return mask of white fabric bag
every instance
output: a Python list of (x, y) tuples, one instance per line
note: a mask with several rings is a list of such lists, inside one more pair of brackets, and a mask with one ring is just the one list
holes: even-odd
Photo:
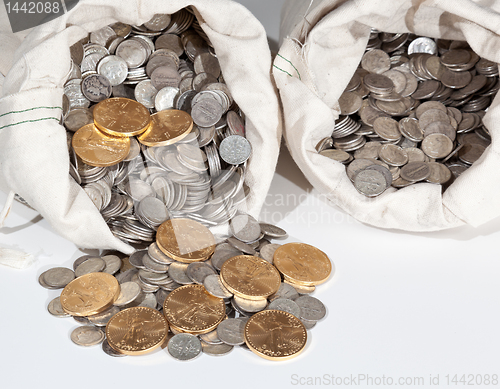
[(118, 21), (139, 26), (159, 13), (172, 14), (185, 7), (192, 5), (201, 26), (210, 39), (217, 53), (226, 82), (235, 100), (246, 116), (247, 136), (253, 147), (253, 153), (247, 168), (246, 183), (252, 189), (245, 206), (251, 215), (258, 216), (271, 182), (277, 160), (281, 135), (281, 121), (277, 92), (271, 80), (271, 57), (264, 28), (250, 12), (240, 4), (227, 0), (82, 0), (70, 12), (33, 30), (23, 42), (14, 56), (14, 63), (3, 84), (3, 96), (0, 100), (0, 165), (6, 182), (10, 189), (21, 196), (47, 219), (58, 233), (84, 248), (114, 249), (131, 254), (133, 248), (114, 237), (89, 197), (69, 175), (69, 161), (65, 128), (59, 124), (64, 83), (70, 71), (70, 46), (85, 37), (88, 33)]
[(345, 166), (318, 154), (314, 148), (322, 138), (330, 136), (340, 112), (338, 101), (355, 71), (365, 51), (371, 27), (390, 33), (414, 33), (418, 35), (455, 40), (466, 40), (474, 51), (488, 60), (500, 62), (500, 1), (476, 2), (469, 0), (311, 0), (289, 0), (283, 8), (281, 29), (282, 45), (273, 70), (282, 101), (284, 113), (284, 135), (293, 158), (316, 189), (330, 201), (360, 221), (379, 227), (415, 231), (431, 231), (445, 229), (467, 224), (476, 227), (500, 216), (500, 202), (497, 197), (500, 192), (500, 95), (495, 98), (484, 119), (484, 123), (492, 135), (492, 144), (480, 159), (442, 194), (440, 186), (423, 183), (410, 186), (398, 191), (391, 188), (378, 198), (370, 199), (358, 193), (345, 173)]

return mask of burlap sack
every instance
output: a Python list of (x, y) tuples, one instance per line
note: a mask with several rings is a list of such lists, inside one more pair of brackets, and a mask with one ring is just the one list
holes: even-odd
[(488, 60), (500, 62), (500, 1), (475, 2), (470, 0), (353, 0), (349, 1), (329, 0), (290, 0), (285, 4), (282, 15), (281, 35), (283, 42), (273, 70), (283, 105), (285, 122), (284, 127), (285, 138), (293, 158), (313, 185), (333, 203), (363, 222), (379, 227), (415, 231), (429, 231), (445, 229), (467, 224), (476, 227), (500, 215), (500, 203), (497, 199), (500, 192), (500, 146), (497, 134), (500, 130), (500, 97), (496, 97), (483, 121), (492, 136), (492, 144), (479, 161), (449, 187), (442, 196), (440, 186), (422, 183), (400, 190), (390, 189), (378, 198), (370, 199), (358, 193), (348, 178), (343, 165), (317, 154), (314, 147), (323, 137), (330, 136), (340, 112), (338, 100), (355, 71), (365, 50), (371, 28), (393, 33), (414, 33), (418, 35), (455, 40), (466, 40), (474, 51)]
[(228, 0), (148, 0), (81, 0), (75, 8), (63, 16), (34, 29), (23, 42), (16, 52), (12, 68), (5, 78), (0, 103), (0, 163), (3, 174), (10, 189), (20, 195), (46, 218), (57, 232), (81, 247), (119, 250), (125, 253), (133, 252), (133, 248), (114, 237), (90, 199), (69, 175), (69, 162), (65, 129), (60, 125), (63, 85), (70, 71), (70, 56), (69, 47), (92, 31), (118, 21), (139, 26), (157, 13), (173, 13), (187, 6), (192, 5), (203, 29), (210, 39), (217, 53), (226, 82), (234, 98), (246, 116), (247, 136), (253, 147), (253, 154), (248, 166), (246, 180), (251, 192), (246, 205), (250, 214), (257, 216), (263, 203), (272, 179), (277, 158), (281, 134), (279, 109), (277, 93), (271, 81), (271, 58), (264, 28), (250, 12), (239, 4)]

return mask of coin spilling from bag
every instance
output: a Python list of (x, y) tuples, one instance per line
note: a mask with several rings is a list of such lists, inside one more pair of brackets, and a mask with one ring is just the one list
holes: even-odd
[(420, 182), (424, 182), (442, 185), (444, 189), (480, 158), (491, 142), (490, 135), (482, 123), (482, 119), (500, 87), (498, 65), (478, 56), (466, 42), (438, 40), (406, 34), (390, 34), (372, 30), (366, 51), (357, 70), (339, 100), (341, 115), (336, 121), (332, 136), (321, 140), (316, 149), (322, 155), (345, 164), (348, 177), (360, 193), (370, 197), (380, 196), (388, 187), (401, 188)]
[(157, 226), (171, 217), (186, 217), (211, 227), (227, 222), (236, 215), (236, 210), (245, 200), (249, 192), (245, 182), (246, 163), (252, 152), (251, 144), (246, 138), (244, 118), (225, 83), (216, 53), (189, 7), (171, 15), (157, 15), (142, 26), (133, 26), (117, 23), (91, 33), (89, 37), (71, 47), (73, 66), (65, 87), (64, 122), (70, 141), (70, 173), (83, 188), (100, 211), (115, 236), (128, 243), (153, 242)]
[(334, 268), (328, 256), (315, 247), (301, 243), (275, 244), (269, 240), (287, 238), (286, 232), (276, 226), (258, 222), (250, 216), (240, 214), (231, 221), (232, 236), (217, 244), (215, 238), (207, 228), (193, 220), (181, 218), (171, 219), (160, 225), (155, 241), (146, 249), (137, 251), (127, 258), (116, 252), (109, 252), (97, 257), (89, 255), (78, 258), (71, 269), (59, 267), (50, 269), (40, 275), (39, 284), (48, 289), (63, 289), (61, 295), (49, 303), (48, 310), (55, 317), (73, 317), (80, 325), (71, 334), (72, 341), (79, 346), (92, 346), (102, 343), (103, 351), (112, 356), (142, 355), (162, 347), (177, 360), (190, 360), (203, 353), (214, 356), (226, 355), (236, 346), (241, 346), (266, 359), (278, 361), (296, 357), (306, 347), (307, 331), (326, 315), (326, 307), (310, 294), (333, 274)]

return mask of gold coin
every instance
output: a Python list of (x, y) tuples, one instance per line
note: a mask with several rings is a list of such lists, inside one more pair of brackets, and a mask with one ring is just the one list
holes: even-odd
[(149, 128), (151, 121), (151, 115), (146, 107), (134, 100), (123, 98), (111, 98), (101, 102), (95, 106), (93, 113), (95, 125), (102, 131), (109, 135), (121, 137), (128, 137), (141, 134)]
[(333, 269), (332, 263), (327, 255), (320, 250), (312, 246), (300, 243), (289, 243), (283, 245), (276, 250), (274, 254), (274, 264), (279, 271), (283, 274), (284, 278), (292, 283), (308, 286), (318, 285), (326, 281), (330, 275)]
[(229, 259), (221, 266), (220, 277), (223, 284), (227, 289), (237, 296), (247, 299), (254, 300), (260, 300), (269, 296), (277, 292), (281, 284), (281, 278), (279, 273), (273, 265), (262, 259), (254, 256), (246, 255), (240, 255)]
[(156, 238), (157, 244), (161, 251), (170, 257), (180, 262), (188, 263), (207, 260), (212, 255), (215, 250), (215, 238), (208, 228), (197, 222), (192, 220), (179, 218), (180, 219), (172, 219), (165, 222), (158, 228)]
[(264, 310), (253, 315), (246, 323), (244, 333), (245, 342), (251, 351), (265, 359), (277, 361), (286, 360), (296, 357), (305, 347), (307, 339), (307, 333), (306, 329), (300, 320), (293, 315), (287, 312), (278, 310)]
[(72, 141), (72, 145), (75, 152), (86, 164), (93, 166), (104, 167), (116, 165), (127, 157), (130, 149), (130, 138), (121, 138), (107, 135), (100, 131), (95, 125), (91, 123), (79, 129), (73, 136)]
[(202, 285), (187, 285), (178, 288), (171, 292), (164, 301), (163, 312), (171, 327), (179, 332), (185, 332), (197, 335), (207, 333), (215, 329), (220, 322), (225, 318), (226, 313), (224, 300), (210, 295)]
[(154, 147), (171, 145), (181, 140), (189, 134), (193, 127), (193, 120), (189, 114), (183, 111), (173, 109), (158, 112), (152, 115), (151, 118), (152, 122), (150, 128), (140, 136), (138, 138), (139, 142), (147, 146)]
[(169, 327), (167, 322), (163, 316), (157, 310), (146, 307), (133, 307), (122, 311), (116, 314), (111, 318), (106, 327), (106, 337), (110, 346), (116, 351), (128, 355), (140, 355), (148, 353), (161, 346), (166, 339)]
[(61, 304), (65, 312), (73, 316), (89, 316), (98, 314), (111, 307), (118, 297), (120, 290), (119, 284), (115, 277), (106, 273), (89, 273), (73, 280), (63, 290), (60, 297)]

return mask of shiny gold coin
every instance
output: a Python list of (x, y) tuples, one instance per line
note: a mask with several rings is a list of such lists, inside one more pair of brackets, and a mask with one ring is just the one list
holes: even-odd
[(173, 329), (179, 332), (185, 332), (197, 335), (207, 333), (215, 329), (220, 322), (225, 318), (226, 313), (224, 300), (210, 295), (202, 285), (187, 285), (178, 288), (171, 292), (165, 300), (163, 308), (163, 313)]
[(158, 247), (168, 256), (180, 262), (188, 263), (207, 260), (212, 255), (215, 250), (215, 238), (208, 228), (197, 222), (192, 220), (179, 218), (180, 219), (172, 219), (165, 222), (158, 228), (156, 239)]
[(281, 284), (281, 278), (279, 273), (273, 265), (262, 259), (254, 256), (246, 255), (240, 255), (229, 259), (222, 265), (220, 273), (220, 278), (224, 286), (235, 295), (250, 300), (260, 300), (269, 296), (277, 292)]
[(270, 360), (279, 361), (291, 359), (297, 356), (305, 347), (307, 339), (307, 333), (306, 329), (300, 320), (293, 315), (287, 312), (278, 310), (264, 310), (253, 315), (246, 323), (244, 333), (245, 342), (251, 351), (263, 358)]
[(193, 120), (189, 114), (183, 111), (173, 109), (157, 112), (151, 116), (152, 121), (151, 126), (148, 130), (138, 137), (139, 142), (147, 146), (154, 147), (171, 145), (181, 140), (189, 134), (193, 127)]
[(102, 132), (93, 124), (88, 124), (78, 130), (73, 136), (72, 141), (72, 145), (75, 152), (86, 164), (93, 166), (104, 167), (116, 165), (127, 157), (130, 149), (130, 139), (110, 136)]
[(118, 297), (120, 290), (119, 284), (115, 277), (106, 273), (89, 273), (73, 280), (63, 290), (60, 297), (61, 304), (65, 312), (73, 316), (89, 316), (98, 314), (111, 307)]
[(163, 316), (157, 310), (146, 307), (133, 307), (122, 311), (113, 316), (108, 323), (106, 327), (106, 337), (110, 346), (116, 351), (128, 355), (140, 355), (148, 353), (161, 346), (166, 339), (169, 327), (167, 322)]
[(288, 243), (278, 248), (274, 254), (274, 265), (283, 275), (286, 280), (300, 285), (311, 286), (318, 285), (326, 281), (334, 269), (332, 263), (327, 255), (320, 250), (310, 245), (299, 243)]
[(149, 128), (151, 121), (151, 115), (146, 107), (134, 100), (123, 98), (111, 98), (101, 102), (95, 106), (93, 113), (94, 117), (94, 123), (100, 130), (109, 135), (121, 137), (129, 137), (141, 134)]

